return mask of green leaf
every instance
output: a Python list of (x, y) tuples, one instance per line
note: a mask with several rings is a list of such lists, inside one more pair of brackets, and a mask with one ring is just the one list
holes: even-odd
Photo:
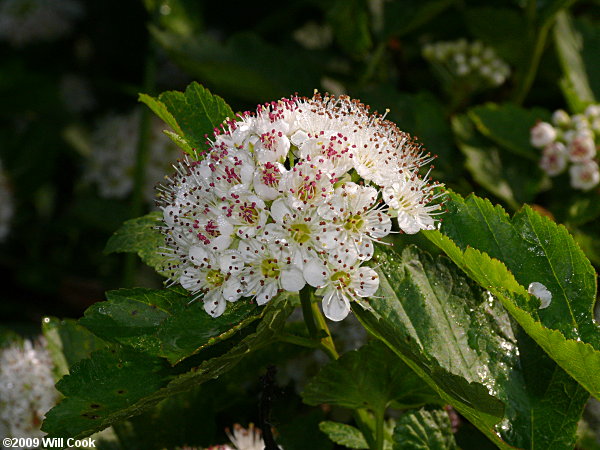
[(361, 431), (353, 426), (337, 422), (328, 421), (324, 421), (319, 424), (319, 429), (328, 436), (330, 440), (337, 444), (354, 449), (367, 449), (369, 448), (365, 439)]
[(504, 148), (518, 155), (536, 162), (540, 159), (539, 150), (530, 145), (530, 129), (539, 120), (549, 121), (550, 115), (546, 110), (538, 108), (527, 110), (510, 103), (498, 105), (491, 102), (481, 106), (477, 106), (469, 110), (468, 114), (482, 134)]
[(323, 69), (327, 61), (306, 51), (301, 51), (297, 47), (289, 48), (278, 47), (264, 41), (255, 34), (247, 33), (234, 35), (223, 44), (205, 33), (198, 35), (180, 35), (150, 27), (152, 35), (176, 63), (180, 65), (185, 71), (198, 79), (205, 81), (208, 86), (222, 95), (255, 103), (285, 97), (297, 92), (303, 95), (311, 95), (315, 87), (319, 85)]
[(110, 238), (104, 250), (104, 254), (117, 253), (137, 253), (142, 261), (163, 275), (168, 276), (166, 269), (169, 261), (169, 257), (163, 255), (162, 250), (165, 246), (165, 242), (164, 235), (156, 228), (162, 224), (162, 214), (159, 210), (140, 217), (126, 221)]
[(582, 44), (581, 37), (575, 30), (571, 19), (567, 12), (562, 12), (558, 13), (554, 27), (554, 40), (558, 56), (565, 77), (561, 80), (561, 87), (571, 110), (575, 113), (579, 113), (583, 111), (588, 104), (596, 102), (588, 81), (585, 67), (581, 55)]
[(426, 450), (454, 450), (458, 448), (453, 435), (450, 421), (447, 412), (441, 409), (433, 410), (419, 409), (421, 410), (408, 412), (402, 415), (398, 421), (394, 433), (394, 450), (400, 450), (409, 448), (417, 450), (419, 449)]
[(161, 93), (156, 99), (144, 94), (140, 95), (139, 100), (146, 104), (180, 136), (174, 139), (172, 133), (168, 133), (176, 143), (180, 144), (180, 137), (187, 145), (180, 146), (190, 154), (190, 149), (206, 149), (206, 135), (212, 136), (213, 132), (227, 118), (234, 119), (234, 113), (221, 97), (214, 95), (207, 89), (194, 81), (186, 88), (185, 93), (177, 91), (169, 91)]
[(337, 405), (352, 409), (367, 408), (374, 412), (383, 411), (393, 403), (395, 407), (402, 408), (413, 407), (428, 403), (434, 403), (440, 400), (429, 387), (423, 384), (419, 378), (381, 342), (374, 341), (369, 343), (357, 350), (348, 352), (343, 355), (337, 360), (331, 362), (322, 368), (318, 374), (309, 381), (302, 394), (303, 401), (310, 405), (328, 404)]
[(48, 317), (42, 321), (42, 332), (46, 340), (48, 350), (53, 362), (54, 374), (57, 380), (64, 375), (69, 373), (70, 368), (76, 363), (83, 359), (88, 358), (91, 353), (95, 351), (106, 347), (107, 343), (102, 340), (80, 325), (75, 320), (67, 319), (62, 320)]
[(526, 32), (528, 25), (525, 16), (516, 9), (483, 6), (466, 8), (464, 15), (467, 27), (471, 35), (493, 48), (500, 57), (513, 66), (522, 67), (529, 63), (529, 39)]
[[(526, 206), (511, 219), (499, 206), (493, 207), (489, 201), (472, 196), (465, 200), (456, 194), (450, 192), (442, 231), (426, 232), (427, 236), (450, 256), (452, 260), (472, 278), (499, 298), (505, 307), (526, 331), (559, 365), (596, 397), (600, 396), (600, 337), (598, 325), (594, 322), (592, 313), (597, 291), (596, 273), (588, 260), (565, 228), (540, 215)], [(551, 304), (546, 309), (538, 309), (540, 302), (537, 298), (529, 295), (526, 288), (533, 282), (542, 283), (552, 294)]]
[(519, 208), (523, 203), (532, 201), (540, 190), (544, 176), (537, 163), (513, 154), (500, 148), (496, 144), (477, 133), (471, 120), (465, 115), (452, 117), (452, 124), (459, 147), (466, 158), (466, 166), (476, 182), (488, 191), (505, 201), (514, 209)]
[(371, 311), (356, 307), (352, 310), (370, 332), (383, 341), (443, 398), (501, 448), (547, 448), (573, 445), (576, 426), (588, 394), (559, 367), (515, 324), (499, 302), (492, 296), (463, 275), (445, 256), (435, 259), (413, 247), (407, 247), (400, 256), (394, 250), (381, 249), (376, 257), (381, 279), (379, 291), (370, 299)]
[(277, 332), (283, 327), (292, 307), (285, 297), (279, 297), (268, 304), (263, 318), (254, 332), (224, 341), (208, 348), (177, 366), (171, 367), (166, 360), (126, 347), (115, 346), (109, 349), (94, 352), (89, 359), (83, 360), (73, 366), (71, 372), (57, 384), (57, 388), (66, 397), (48, 413), (42, 427), (51, 437), (67, 437), (82, 438), (123, 420), (147, 411), (163, 399), (183, 392), (226, 373), (253, 352), (272, 343)]
[(328, 12), (328, 18), (333, 30), (333, 32), (340, 46), (349, 54), (365, 54), (372, 46), (372, 41), (370, 33), (370, 20), (368, 3), (364, 0), (338, 0), (333, 3), (331, 8)]
[(109, 341), (132, 347), (141, 352), (167, 358), (173, 365), (207, 347), (227, 338), (258, 318), (263, 311), (256, 304), (242, 300), (229, 304), (226, 310), (221, 316), (214, 318), (206, 313), (201, 299), (190, 303), (189, 295), (170, 290), (158, 290), (139, 288), (133, 288), (107, 292), (107, 302), (96, 303), (86, 310), (84, 317), (78, 322), (97, 335)]

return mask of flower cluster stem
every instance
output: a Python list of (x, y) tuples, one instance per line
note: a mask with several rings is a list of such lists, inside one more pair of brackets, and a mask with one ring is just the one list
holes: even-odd
[(310, 336), (319, 343), (318, 347), (326, 353), (332, 360), (337, 360), (339, 356), (326, 322), (321, 312), (317, 303), (312, 302), (312, 298), (313, 288), (307, 286), (300, 291), (300, 298), (304, 319)]
[(529, 61), (530, 61), (526, 72), (522, 78), (517, 88), (514, 99), (515, 103), (522, 104), (526, 97), (532, 85), (538, 70), (539, 64), (546, 44), (547, 36), (553, 21), (548, 21), (536, 31), (535, 41)]
[(375, 416), (375, 450), (383, 450), (384, 446), (384, 418), (385, 410), (376, 411)]

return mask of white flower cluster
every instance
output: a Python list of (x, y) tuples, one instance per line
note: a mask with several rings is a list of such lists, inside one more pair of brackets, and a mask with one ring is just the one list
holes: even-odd
[(488, 85), (494, 87), (503, 84), (510, 74), (510, 68), (503, 60), (499, 58), (491, 47), (487, 47), (479, 41), (469, 42), (464, 39), (454, 41), (440, 42), (424, 45), (422, 52), (423, 56), (431, 63), (435, 65), (452, 77), (464, 78), (469, 77), (482, 80)]
[(584, 113), (570, 116), (564, 110), (557, 110), (553, 114), (551, 123), (541, 121), (531, 128), (530, 139), (531, 145), (542, 150), (542, 155), (539, 165), (549, 176), (555, 176), (564, 172), (569, 164), (570, 183), (573, 188), (583, 190), (590, 190), (600, 183), (600, 170), (596, 159), (598, 144), (600, 140), (600, 105), (589, 105)]
[[(91, 153), (85, 179), (98, 185), (100, 196), (107, 198), (122, 198), (126, 196), (132, 191), (134, 183), (134, 175), (139, 138), (141, 111), (137, 109), (128, 114), (107, 116), (100, 120), (91, 138)], [(163, 126), (159, 119), (153, 117), (150, 143), (149, 156), (146, 167), (146, 175), (144, 187), (144, 196), (148, 202), (153, 202), (155, 198), (155, 185), (164, 179), (164, 174), (181, 154), (177, 146), (162, 132)]]
[(0, 4), (0, 40), (6, 40), (16, 47), (20, 47), (31, 42), (53, 40), (67, 33), (71, 28), (73, 21), (83, 14), (83, 9), (80, 2), (73, 0), (3, 0)]
[(41, 437), (45, 434), (39, 429), (47, 411), (56, 404), (58, 393), (54, 387), (54, 380), (52, 374), (52, 363), (49, 355), (42, 340), (35, 343), (27, 340), (22, 343), (15, 344), (0, 350), (0, 429), (3, 429), (3, 437), (24, 438)]
[(4, 241), (10, 230), (10, 224), (14, 211), (12, 192), (11, 191), (8, 180), (3, 170), (1, 160), (0, 163), (0, 242)]
[(203, 294), (205, 310), (214, 317), (223, 314), (227, 303), (251, 296), (262, 306), (280, 291), (299, 291), (307, 284), (320, 289), (324, 314), (331, 320), (340, 321), (349, 313), (351, 301), (359, 301), (366, 307), (364, 299), (374, 294), (379, 284), (377, 272), (362, 264), (372, 259), (375, 243), (390, 233), (394, 216), (403, 232), (412, 233), (435, 227), (433, 215), (442, 207), (434, 201), (443, 194), (433, 192), (437, 186), (418, 174), (418, 168), (431, 160), (411, 138), (382, 117), (370, 114), (366, 106), (347, 97), (323, 97), (317, 94), (311, 99), (294, 97), (260, 106), (255, 115), (246, 113), (224, 124), (222, 133), (216, 132), (209, 150), (200, 161), (181, 160), (175, 175), (161, 189), (161, 206), (164, 216), (167, 253), (172, 259), (172, 280), (194, 294)]

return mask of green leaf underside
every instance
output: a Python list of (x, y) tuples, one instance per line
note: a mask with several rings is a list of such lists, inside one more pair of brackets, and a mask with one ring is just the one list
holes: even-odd
[(162, 214), (159, 210), (143, 216), (124, 222), (122, 226), (110, 237), (104, 250), (105, 254), (116, 253), (137, 253), (143, 262), (165, 276), (169, 275), (166, 268), (170, 260), (170, 258), (162, 254), (165, 247), (165, 242), (164, 235), (156, 227), (162, 225)]
[(186, 88), (185, 92), (173, 91), (162, 92), (156, 99), (145, 94), (141, 94), (139, 99), (149, 107), (158, 116), (170, 126), (178, 137), (173, 136), (173, 132), (168, 133), (175, 143), (179, 145), (187, 152), (193, 154), (193, 149), (201, 150), (207, 148), (206, 141), (206, 135), (212, 137), (214, 131), (227, 118), (234, 119), (234, 113), (228, 105), (221, 97), (215, 95), (195, 81)]
[(454, 450), (458, 448), (455, 441), (450, 421), (447, 412), (443, 410), (433, 410), (420, 409), (420, 410), (407, 412), (400, 417), (395, 428), (393, 437), (394, 441), (394, 450), (412, 449), (417, 450)]
[[(426, 236), (440, 247), (472, 278), (499, 298), (510, 313), (533, 339), (564, 369), (598, 399), (600, 395), (600, 333), (592, 314), (597, 288), (595, 270), (564, 227), (556, 224), (546, 217), (542, 217), (526, 206), (511, 219), (499, 206), (493, 207), (489, 201), (472, 196), (465, 200), (456, 194), (450, 192), (442, 231), (427, 232)], [(527, 288), (531, 282), (540, 282), (552, 293), (552, 301), (546, 309), (538, 309), (539, 299), (528, 295)]]
[(319, 429), (328, 436), (330, 440), (337, 444), (354, 449), (368, 449), (368, 445), (361, 431), (354, 427), (346, 424), (330, 421), (324, 421), (319, 424)]
[(233, 368), (249, 354), (272, 343), (277, 332), (282, 329), (292, 309), (285, 296), (270, 302), (266, 307), (263, 319), (258, 325), (255, 332), (249, 334), (237, 341), (233, 338), (206, 349), (181, 365), (171, 367), (166, 360), (139, 351), (129, 347), (114, 346), (109, 349), (94, 352), (89, 359), (82, 360), (72, 368), (70, 375), (65, 376), (56, 386), (66, 396), (59, 404), (47, 413), (42, 429), (51, 437), (67, 437), (82, 438), (118, 422), (141, 413), (151, 408), (164, 398), (187, 391), (193, 387), (217, 377)]
[(318, 374), (309, 381), (302, 394), (303, 401), (310, 405), (317, 405), (325, 403), (353, 409), (367, 408), (373, 412), (384, 411), (389, 405), (399, 408), (406, 408), (415, 407), (429, 403), (439, 403), (440, 399), (408, 366), (395, 356), (382, 342), (374, 341), (356, 350), (347, 352), (337, 360), (331, 362), (322, 368)]
[(540, 157), (540, 151), (530, 145), (530, 130), (538, 120), (549, 121), (550, 115), (546, 110), (539, 108), (528, 110), (512, 104), (496, 105), (498, 104), (489, 103), (484, 105), (475, 107), (469, 110), (468, 114), (482, 134), (504, 148), (518, 155), (537, 163)]
[(537, 163), (521, 157), (500, 148), (495, 143), (479, 134), (475, 129), (474, 125), (467, 115), (463, 115), (452, 118), (452, 124), (459, 147), (466, 158), (466, 166), (476, 182), (490, 192), (508, 203), (513, 209), (517, 209), (523, 203), (532, 201), (540, 189), (544, 176)]
[(133, 288), (107, 292), (108, 301), (96, 303), (86, 310), (84, 317), (80, 319), (80, 323), (98, 336), (109, 341), (130, 347), (150, 355), (163, 357), (175, 364), (205, 348), (229, 337), (259, 317), (263, 310), (247, 300), (242, 300), (229, 304), (226, 310), (221, 316), (214, 318), (206, 313), (201, 299), (190, 303), (190, 296), (171, 290), (158, 290), (139, 288)]
[(380, 250), (377, 257), (380, 276), (380, 289), (370, 301), (372, 312), (354, 307), (355, 314), (370, 332), (383, 341), (438, 393), (443, 400), (453, 406), (501, 448), (566, 448), (574, 444), (576, 427), (588, 394), (541, 350), (510, 318), (499, 302), (465, 276), (446, 258), (434, 259), (413, 247), (407, 247), (401, 256), (392, 250)]
[(582, 48), (581, 36), (576, 32), (571, 19), (567, 12), (562, 12), (558, 13), (554, 29), (554, 40), (559, 61), (565, 77), (561, 80), (561, 87), (571, 110), (576, 113), (581, 113), (588, 104), (595, 102), (594, 94), (589, 84), (585, 67), (581, 55), (581, 46)]

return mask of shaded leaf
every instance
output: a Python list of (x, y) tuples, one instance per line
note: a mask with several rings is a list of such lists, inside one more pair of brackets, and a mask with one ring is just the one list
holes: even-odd
[(372, 311), (354, 308), (355, 314), (370, 332), (383, 341), (440, 395), (445, 402), (449, 403), (501, 448), (512, 446), (523, 448), (560, 448), (574, 445), (576, 426), (588, 394), (546, 355), (510, 317), (497, 300), (466, 277), (444, 257), (435, 259), (411, 246), (400, 255), (392, 250), (380, 249), (377, 261), (380, 273), (380, 289), (370, 300)]
[(407, 412), (400, 417), (394, 431), (394, 450), (400, 450), (409, 448), (417, 450), (419, 449), (426, 450), (453, 450), (458, 448), (453, 435), (452, 429), (448, 415), (446, 411), (439, 409), (433, 410), (420, 409), (420, 410)]
[(509, 8), (501, 8), (485, 6), (466, 8), (465, 13), (466, 26), (472, 35), (487, 45), (491, 46), (498, 55), (510, 64), (518, 67), (522, 67), (529, 63), (529, 38), (524, 31), (528, 28), (525, 16), (517, 10)]
[(220, 317), (213, 318), (204, 311), (202, 299), (192, 302), (189, 295), (171, 290), (157, 290), (141, 288), (133, 288), (107, 292), (107, 302), (99, 302), (87, 309), (84, 316), (79, 322), (95, 334), (109, 341), (132, 347), (141, 352), (166, 358), (173, 364), (198, 352), (204, 348), (227, 338), (260, 316), (262, 310), (255, 304), (242, 300), (229, 304), (226, 310)]
[[(169, 54), (173, 60), (189, 73), (206, 83), (221, 94), (254, 102), (262, 102), (288, 96), (296, 92), (306, 95), (312, 94), (314, 88), (319, 85), (321, 72), (318, 66), (322, 61), (310, 58), (310, 53), (293, 49), (295, 57), (290, 57), (290, 52), (265, 42), (254, 34), (240, 34), (232, 36), (225, 44), (217, 41), (206, 34), (185, 36), (159, 30), (151, 27), (152, 35)], [(274, 61), (277, 65), (274, 71)]]
[(162, 254), (165, 243), (164, 235), (156, 227), (162, 225), (162, 212), (156, 211), (140, 217), (126, 221), (109, 239), (104, 250), (105, 254), (116, 253), (137, 253), (144, 263), (152, 267), (158, 272), (166, 276), (169, 274), (164, 270), (170, 259)]
[(183, 392), (226, 373), (254, 351), (270, 344), (276, 334), (283, 326), (292, 309), (285, 297), (280, 297), (267, 305), (263, 319), (253, 332), (239, 334), (233, 338), (210, 347), (180, 365), (171, 367), (166, 360), (126, 347), (115, 346), (109, 349), (94, 352), (89, 359), (84, 359), (72, 367), (71, 373), (58, 382), (57, 387), (65, 397), (58, 405), (48, 412), (42, 428), (51, 437), (68, 437), (81, 438), (150, 409), (163, 399)]
[[(538, 214), (526, 206), (511, 219), (499, 206), (493, 207), (489, 201), (472, 196), (465, 200), (457, 194), (450, 193), (442, 231), (426, 232), (427, 236), (450, 256), (452, 260), (472, 278), (499, 298), (505, 307), (526, 331), (555, 361), (593, 395), (598, 398), (600, 394), (600, 373), (597, 369), (600, 365), (600, 333), (592, 315), (597, 290), (596, 273), (588, 260), (565, 228)], [(542, 283), (552, 295), (550, 306), (539, 310), (540, 300), (528, 294), (527, 289), (532, 282)]]
[(92, 352), (106, 347), (107, 343), (80, 325), (75, 320), (67, 319), (45, 318), (42, 323), (42, 332), (46, 341), (48, 350), (53, 362), (54, 375), (58, 379), (64, 375), (69, 373), (69, 369), (75, 364), (81, 360), (89, 357)]
[(538, 108), (527, 110), (510, 103), (499, 105), (491, 103), (469, 109), (468, 114), (482, 134), (504, 148), (518, 155), (536, 162), (540, 159), (539, 150), (530, 145), (530, 130), (538, 120), (549, 121), (550, 115), (546, 110)]
[(459, 147), (466, 158), (466, 166), (476, 182), (488, 191), (503, 200), (515, 210), (524, 203), (532, 201), (540, 190), (544, 176), (537, 164), (527, 159), (520, 157), (500, 148), (496, 144), (477, 133), (471, 120), (465, 115), (453, 117), (452, 124)]
[(402, 408), (413, 407), (428, 403), (434, 403), (440, 400), (429, 387), (423, 384), (419, 378), (381, 342), (374, 341), (367, 344), (359, 349), (345, 353), (337, 360), (331, 362), (322, 368), (318, 374), (309, 381), (302, 394), (303, 401), (308, 404), (315, 405), (324, 403), (342, 406), (353, 409), (367, 408), (374, 412), (383, 411), (393, 403), (395, 407)]
[(206, 136), (212, 136), (214, 131), (227, 118), (234, 119), (234, 114), (230, 107), (221, 97), (214, 95), (207, 89), (196, 82), (192, 82), (184, 92), (174, 91), (168, 91), (161, 93), (156, 99), (142, 93), (139, 99), (148, 106), (180, 136), (173, 138), (173, 132), (168, 133), (176, 144), (180, 144), (182, 139), (187, 145), (179, 145), (186, 151), (194, 156), (193, 149), (207, 149)]
[(328, 436), (330, 440), (337, 444), (350, 448), (357, 449), (367, 449), (369, 448), (365, 439), (361, 431), (353, 426), (337, 422), (329, 421), (324, 421), (319, 424), (319, 429)]

